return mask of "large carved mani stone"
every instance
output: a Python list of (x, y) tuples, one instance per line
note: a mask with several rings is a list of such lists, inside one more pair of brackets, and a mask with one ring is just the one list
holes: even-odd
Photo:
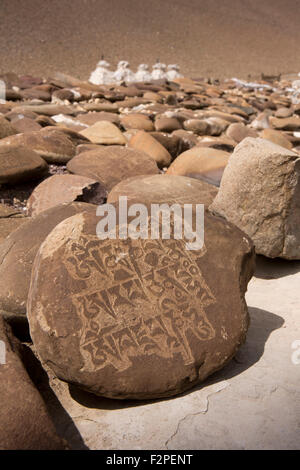
[(172, 396), (192, 387), (223, 366), (231, 359), (245, 338), (248, 325), (248, 314), (244, 296), (247, 284), (252, 274), (254, 254), (251, 241), (238, 229), (220, 219), (207, 214), (205, 218), (205, 247), (199, 251), (186, 250), (185, 240), (117, 239), (99, 240), (96, 235), (96, 226), (100, 219), (89, 213), (82, 213), (63, 221), (48, 236), (40, 248), (34, 264), (27, 309), (31, 335), (40, 357), (61, 379), (95, 394), (112, 398), (142, 399)]

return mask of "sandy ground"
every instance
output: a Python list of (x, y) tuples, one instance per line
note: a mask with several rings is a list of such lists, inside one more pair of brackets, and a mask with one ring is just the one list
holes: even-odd
[(204, 76), (221, 77), (258, 75), (262, 72), (269, 73), (291, 73), (300, 71), (300, 0), (148, 0), (0, 0), (0, 72), (14, 71), (21, 74), (30, 73), (46, 76), (57, 70), (86, 79), (102, 55), (115, 66), (120, 59), (129, 60), (134, 67), (141, 62), (153, 63), (158, 58), (167, 63), (179, 63), (185, 75), (196, 77)]
[[(251, 318), (251, 324), (246, 341), (235, 358), (221, 371), (215, 374), (203, 385), (181, 396), (171, 399), (145, 403), (118, 401), (97, 398), (55, 379), (50, 380), (52, 389), (44, 389), (51, 413), (60, 433), (69, 440), (73, 448), (80, 449), (285, 449), (300, 449), (300, 324), (299, 320), (300, 290), (300, 262), (289, 262), (281, 260), (269, 260), (259, 257), (255, 275), (249, 285), (246, 298)], [(298, 350), (292, 348), (298, 339)]]

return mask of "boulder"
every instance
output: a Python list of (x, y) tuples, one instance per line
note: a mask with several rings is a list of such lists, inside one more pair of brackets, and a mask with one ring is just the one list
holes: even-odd
[(280, 257), (288, 259), (300, 259), (300, 156), (267, 140), (247, 138), (237, 146), (230, 158), (222, 179), (219, 192), (210, 208), (212, 212), (222, 216), (237, 226), (250, 236), (254, 242), (257, 253), (271, 258)]
[(123, 115), (120, 120), (120, 121), (125, 130), (132, 129), (137, 129), (147, 131), (149, 132), (154, 131), (154, 127), (153, 123), (149, 117), (143, 114), (139, 113), (130, 113), (132, 114)]
[(150, 174), (157, 174), (159, 171), (155, 161), (150, 156), (143, 152), (131, 148), (127, 148), (116, 146), (101, 147), (98, 149), (80, 153), (67, 164), (67, 168), (70, 172), (90, 178), (99, 181), (107, 191), (122, 180), (134, 176)]
[(70, 203), (76, 201), (98, 204), (104, 203), (106, 198), (106, 192), (99, 182), (84, 176), (63, 174), (58, 174), (50, 177), (39, 184), (34, 190), (28, 200), (27, 203), (28, 214), (31, 216), (35, 216), (48, 209), (64, 203)]
[(75, 109), (70, 106), (51, 104), (38, 104), (40, 105), (32, 104), (25, 104), (18, 106), (14, 107), (14, 112), (21, 114), (24, 114), (29, 111), (33, 112), (39, 115), (54, 116), (59, 114), (72, 115), (75, 113)]
[(42, 127), (33, 119), (25, 117), (21, 118), (16, 118), (11, 121), (13, 126), (16, 131), (15, 133), (21, 133), (39, 131)]
[(133, 135), (129, 141), (129, 146), (137, 150), (144, 152), (154, 159), (159, 167), (160, 168), (166, 167), (170, 165), (172, 158), (169, 152), (153, 137), (144, 131), (140, 131)]
[(91, 142), (96, 144), (115, 145), (125, 145), (127, 142), (125, 138), (119, 128), (110, 121), (99, 121), (94, 124), (86, 129), (80, 131), (80, 134), (88, 138)]
[(184, 122), (184, 129), (192, 132), (198, 135), (210, 135), (210, 131), (211, 127), (209, 123), (205, 120), (195, 119), (189, 119)]
[(44, 159), (43, 159), (33, 151), (20, 145), (7, 144), (5, 145), (0, 145), (0, 184), (5, 183), (12, 184), (37, 178), (45, 174), (48, 170), (48, 166)]
[(258, 135), (256, 131), (252, 128), (250, 128), (246, 126), (242, 123), (233, 123), (228, 127), (226, 133), (227, 137), (231, 138), (232, 139), (238, 143), (242, 141), (244, 138), (249, 137), (258, 137)]
[(182, 149), (181, 140), (178, 136), (171, 134), (159, 132), (152, 132), (149, 134), (153, 137), (168, 151), (172, 158), (172, 160), (176, 158), (178, 154), (182, 152), (181, 147)]
[(18, 132), (8, 120), (4, 117), (0, 115), (0, 139), (16, 134)]
[(7, 236), (21, 225), (28, 220), (24, 215), (12, 207), (4, 205), (5, 204), (0, 204), (0, 245), (4, 241)]
[(81, 114), (77, 116), (76, 121), (85, 125), (90, 126), (100, 121), (109, 121), (117, 125), (119, 125), (120, 121), (118, 114), (107, 112), (89, 112), (85, 114)]
[(269, 121), (273, 127), (274, 128), (279, 130), (292, 131), (299, 131), (300, 129), (300, 118), (297, 116), (293, 116), (295, 117), (283, 118), (270, 117)]
[(226, 167), (230, 153), (229, 153), (211, 148), (199, 147), (193, 147), (193, 148), (182, 153), (175, 159), (167, 170), (167, 174), (187, 176), (198, 177), (202, 178), (214, 184), (218, 185), (222, 177), (225, 166)]
[(264, 139), (268, 140), (276, 144), (289, 150), (290, 150), (294, 147), (293, 146), (291, 142), (284, 134), (284, 132), (277, 131), (273, 129), (265, 129), (261, 132), (260, 136), (263, 140)]
[(287, 118), (292, 116), (294, 111), (292, 107), (290, 108), (285, 107), (282, 107), (278, 108), (274, 115), (278, 118)]
[(150, 399), (175, 395), (191, 388), (228, 363), (245, 339), (248, 323), (248, 315), (244, 294), (253, 269), (254, 250), (251, 242), (246, 235), (234, 226), (208, 214), (205, 217), (205, 246), (200, 250), (187, 250), (185, 240), (163, 239), (113, 239), (99, 240), (95, 231), (100, 218), (84, 212), (68, 219), (56, 227), (43, 243), (35, 260), (28, 302), (28, 315), (32, 337), (39, 355), (59, 378), (100, 396), (121, 399)]
[(30, 132), (22, 134), (18, 134), (14, 136), (5, 138), (0, 141), (0, 145), (15, 145), (24, 146), (33, 151), (49, 163), (65, 163), (71, 159), (75, 154), (76, 149), (70, 137), (62, 131), (54, 130), (49, 131), (46, 127), (41, 130), (36, 132)]
[(218, 191), (216, 187), (203, 181), (183, 176), (171, 175), (155, 175), (140, 177), (135, 177), (124, 180), (115, 186), (108, 195), (107, 200), (108, 203), (118, 202), (120, 196), (127, 196), (129, 203), (140, 203), (147, 204), (156, 203), (203, 204), (207, 207), (212, 203)]
[(0, 393), (1, 397), (0, 412), (0, 450), (65, 450), (67, 447), (66, 443), (57, 435), (52, 421), (47, 411), (44, 401), (32, 382), (22, 362), (21, 357), (22, 346), (19, 342), (13, 335), (10, 328), (0, 315)]
[(50, 209), (27, 221), (7, 237), (4, 242), (0, 245), (0, 309), (21, 315), (26, 313), (26, 304), (28, 293), (33, 262), (40, 245), (52, 229), (61, 221), (77, 213), (87, 210), (95, 210), (95, 206), (89, 204), (76, 202), (78, 203), (64, 204)]
[(179, 120), (174, 117), (167, 117), (163, 116), (155, 120), (155, 130), (159, 132), (165, 132), (170, 133), (177, 130), (182, 129), (182, 127), (179, 121)]

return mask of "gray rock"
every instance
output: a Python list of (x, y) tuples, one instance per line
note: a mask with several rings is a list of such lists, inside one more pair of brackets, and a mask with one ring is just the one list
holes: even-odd
[(234, 152), (231, 156), (223, 175), (219, 192), (210, 208), (212, 212), (220, 215), (236, 225), (251, 237), (255, 244), (256, 252), (272, 258), (279, 257), (290, 259), (300, 259), (300, 158), (297, 154), (264, 139), (247, 138), (236, 147)]

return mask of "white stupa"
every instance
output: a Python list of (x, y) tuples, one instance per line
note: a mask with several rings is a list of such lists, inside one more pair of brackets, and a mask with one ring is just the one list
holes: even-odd
[(147, 82), (151, 81), (152, 77), (150, 72), (149, 70), (149, 66), (146, 64), (140, 64), (138, 67), (138, 69), (135, 75), (135, 81), (138, 82)]
[(102, 59), (98, 62), (96, 69), (91, 73), (89, 80), (89, 82), (94, 84), (97, 85), (105, 84), (109, 84), (113, 82), (113, 72), (112, 72), (108, 69), (110, 65), (107, 61), (106, 61)]
[(167, 78), (166, 69), (166, 64), (162, 63), (161, 63), (158, 61), (153, 65), (152, 70), (153, 68), (151, 76), (152, 80), (166, 79)]
[(183, 77), (182, 76), (179, 72), (180, 68), (179, 65), (175, 64), (169, 64), (167, 68), (167, 78), (170, 82), (171, 81), (175, 79)]
[(117, 69), (113, 74), (113, 81), (119, 83), (124, 81), (128, 83), (135, 81), (135, 74), (130, 70), (129, 66), (129, 62), (125, 61), (120, 61), (118, 64)]

